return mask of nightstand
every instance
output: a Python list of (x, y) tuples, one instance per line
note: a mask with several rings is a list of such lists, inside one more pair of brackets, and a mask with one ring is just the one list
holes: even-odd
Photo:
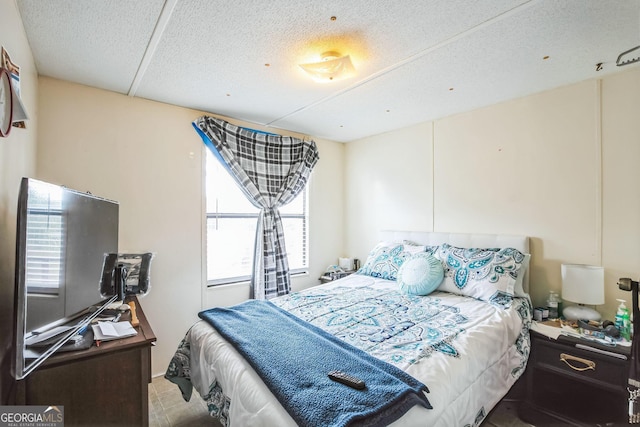
[(628, 419), (627, 383), (630, 364), (630, 347), (595, 345), (590, 341), (561, 335), (556, 340), (531, 330), (531, 350), (526, 372), (526, 401), (520, 403), (519, 416), (524, 421), (537, 425), (562, 422), (578, 426), (612, 424), (626, 424)]
[(355, 273), (355, 270), (351, 270), (349, 271), (336, 272), (328, 273), (328, 272), (319, 278), (321, 284), (327, 283), (347, 276), (351, 274)]

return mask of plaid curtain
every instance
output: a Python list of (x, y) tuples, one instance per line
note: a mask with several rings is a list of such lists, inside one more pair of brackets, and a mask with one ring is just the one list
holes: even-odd
[(193, 126), (200, 135), (207, 146), (229, 171), (250, 201), (261, 210), (258, 220), (256, 235), (251, 298), (266, 299), (290, 293), (290, 278), (283, 231), (280, 214), (278, 208), (290, 202), (304, 189), (311, 171), (319, 159), (315, 142), (257, 131), (236, 126), (214, 117), (202, 116), (193, 122)]

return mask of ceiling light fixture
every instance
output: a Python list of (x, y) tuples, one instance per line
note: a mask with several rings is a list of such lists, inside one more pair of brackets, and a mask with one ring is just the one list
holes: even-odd
[(322, 53), (320, 61), (312, 63), (299, 64), (300, 67), (313, 79), (318, 82), (325, 83), (352, 77), (355, 73), (355, 69), (352, 63), (349, 55), (341, 56), (338, 52), (332, 51)]

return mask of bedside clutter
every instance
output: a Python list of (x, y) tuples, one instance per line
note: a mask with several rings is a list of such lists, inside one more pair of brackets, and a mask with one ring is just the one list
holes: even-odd
[(360, 269), (360, 260), (355, 258), (344, 258), (340, 257), (338, 260), (338, 265), (329, 265), (326, 270), (324, 274), (319, 278), (321, 284), (327, 283), (347, 276), (354, 273)]
[(355, 273), (355, 270), (348, 271), (340, 270), (342, 271), (326, 272), (319, 278), (319, 279), (321, 283), (322, 284), (330, 282), (350, 275), (351, 274)]
[(623, 336), (618, 327), (611, 320), (598, 321), (551, 319), (544, 321), (534, 321), (531, 326), (531, 330), (550, 338), (555, 339), (570, 337), (577, 339), (610, 347), (616, 346), (630, 348), (631, 341), (628, 336)]

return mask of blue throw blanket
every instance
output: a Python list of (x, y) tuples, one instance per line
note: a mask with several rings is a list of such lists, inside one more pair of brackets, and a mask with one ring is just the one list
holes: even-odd
[[(405, 372), (354, 347), (266, 301), (260, 300), (251, 300), (230, 308), (216, 308), (200, 312), (198, 316), (208, 322), (245, 357), (271, 391), (296, 422), (302, 426), (385, 426), (396, 420), (416, 404), (432, 409), (425, 393), (429, 391), (426, 386)], [(340, 370), (366, 381), (366, 390), (356, 390), (331, 380), (327, 375), (331, 370)]]

